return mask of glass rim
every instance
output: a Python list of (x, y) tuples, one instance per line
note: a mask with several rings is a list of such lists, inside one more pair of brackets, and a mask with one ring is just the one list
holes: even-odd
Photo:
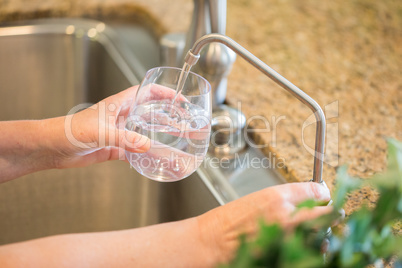
[[(211, 85), (207, 79), (200, 75), (194, 72), (190, 71), (189, 70), (189, 74), (193, 75), (200, 78), (205, 81), (208, 87), (208, 88), (207, 92), (198, 94), (199, 95), (188, 95), (181, 93), (181, 95), (188, 97), (192, 97), (206, 95), (210, 93), (212, 89)], [(177, 70), (181, 72), (182, 70), (183, 69), (178, 67), (164, 66), (160, 66), (158, 67), (154, 67), (148, 70), (145, 75), (144, 77), (147, 76), (148, 73), (157, 69), (170, 69)]]

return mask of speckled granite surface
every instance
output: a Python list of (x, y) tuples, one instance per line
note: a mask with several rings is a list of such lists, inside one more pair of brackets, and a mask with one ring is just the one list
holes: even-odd
[[(333, 186), (336, 170), (339, 165), (348, 164), (350, 173), (355, 176), (367, 177), (384, 169), (386, 162), (386, 137), (392, 137), (402, 140), (402, 45), (402, 3), (397, 1), (354, 1), (347, 4), (343, 1), (312, 1), (251, 1), (241, 9), (241, 3), (229, 9), (228, 34), (240, 43), (244, 44), (260, 58), (311, 96), (325, 109), (328, 126), (326, 150), (328, 164), (324, 165), (324, 177), (329, 186)], [(278, 124), (273, 150), (286, 159), (290, 179), (305, 180), (312, 176), (312, 156), (303, 145), (301, 131), (304, 123), (311, 113), (296, 100), (279, 88), (270, 84), (266, 79), (239, 60), (232, 72), (229, 87), (229, 102), (235, 102), (241, 99), (247, 115), (262, 114), (270, 118), (271, 114), (287, 117)], [(376, 198), (375, 193), (367, 189), (352, 195), (345, 208), (348, 215), (365, 199), (372, 203)], [(314, 127), (305, 128), (306, 144), (313, 148)], [(270, 144), (273, 140), (272, 133), (261, 137), (264, 142)]]
[[(291, 0), (287, 1), (261, 0), (250, 1), (234, 0), (228, 2), (227, 34), (315, 99), (325, 110), (328, 122), (327, 142), (326, 147), (327, 162), (324, 167), (324, 177), (329, 187), (333, 187), (337, 166), (348, 163), (350, 173), (355, 176), (367, 177), (385, 168), (386, 154), (386, 137), (392, 137), (402, 140), (402, 45), (402, 2), (389, 0), (323, 1), (308, 0), (304, 1)], [(258, 143), (268, 145), (263, 149), (267, 153), (272, 152), (286, 164), (282, 171), (289, 181), (304, 181), (311, 178), (313, 158), (310, 151), (314, 143), (314, 124), (309, 124), (310, 111), (295, 99), (241, 59), (238, 58), (230, 75), (227, 101), (234, 106), (239, 100), (248, 119), (256, 115), (262, 116), (268, 120), (252, 120), (251, 124), (257, 128), (269, 129), (271, 131), (257, 135)], [(70, 0), (50, 0), (40, 1), (18, 0), (0, 0), (0, 21), (5, 21), (43, 17), (88, 17), (97, 19), (118, 18), (124, 21), (143, 23), (158, 36), (168, 31), (186, 31), (190, 21), (192, 1), (186, 0), (165, 1), (159, 0), (90, 0), (86, 1)], [(375, 201), (376, 195), (367, 188), (351, 196), (345, 208), (348, 215), (364, 200)]]

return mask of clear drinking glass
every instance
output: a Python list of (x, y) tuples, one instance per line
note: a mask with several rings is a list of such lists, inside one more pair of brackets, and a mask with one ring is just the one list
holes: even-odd
[(131, 109), (126, 124), (126, 129), (139, 133), (151, 139), (150, 151), (143, 153), (134, 153), (126, 151), (126, 156), (130, 163), (138, 172), (151, 179), (159, 181), (175, 181), (180, 180), (190, 175), (199, 167), (205, 156), (208, 149), (211, 129), (211, 87), (208, 81), (195, 73), (189, 72), (181, 93), (175, 98), (178, 81), (182, 69), (169, 67), (157, 67), (147, 72), (138, 90), (134, 105)]

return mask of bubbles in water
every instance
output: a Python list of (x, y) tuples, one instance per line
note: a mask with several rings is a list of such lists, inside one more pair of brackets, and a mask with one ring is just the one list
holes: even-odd
[(196, 129), (198, 125), (196, 121), (194, 120), (190, 122), (190, 127), (194, 129)]
[[(131, 164), (136, 170), (149, 177), (158, 180), (176, 180), (187, 176), (193, 172), (200, 164), (198, 159), (193, 156), (199, 154), (205, 155), (205, 151), (208, 146), (209, 136), (207, 135), (203, 138), (196, 133), (210, 122), (205, 120), (207, 112), (198, 106), (189, 104), (183, 105), (174, 110), (172, 118), (170, 115), (169, 105), (164, 105), (160, 102), (151, 102), (138, 107), (136, 111), (141, 112), (134, 123), (136, 132), (148, 136), (151, 140), (151, 147), (150, 151), (142, 154), (135, 154), (136, 156), (129, 159)], [(179, 106), (179, 100), (176, 105)]]

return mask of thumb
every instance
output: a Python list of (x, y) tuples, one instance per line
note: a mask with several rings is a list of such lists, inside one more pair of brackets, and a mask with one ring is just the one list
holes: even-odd
[(130, 152), (139, 153), (143, 153), (149, 150), (150, 148), (150, 140), (149, 138), (138, 133), (133, 131), (125, 130), (118, 129), (118, 134), (116, 137), (116, 146)]

